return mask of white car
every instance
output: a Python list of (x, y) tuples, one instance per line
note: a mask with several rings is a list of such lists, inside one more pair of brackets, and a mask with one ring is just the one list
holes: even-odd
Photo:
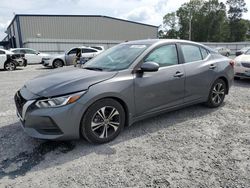
[(24, 54), (25, 54), (25, 58), (27, 59), (27, 63), (30, 64), (38, 64), (42, 63), (42, 58), (50, 56), (48, 55), (50, 54), (41, 53), (33, 49), (27, 48), (14, 48), (9, 50), (15, 53)]
[(64, 54), (51, 56), (43, 58), (42, 63), (44, 66), (49, 67), (56, 68), (69, 65), (72, 65), (74, 60), (76, 57), (77, 50), (80, 50), (81, 54), (81, 58), (86, 58), (84, 59), (88, 60), (94, 57), (102, 52), (104, 50), (100, 50), (93, 48), (84, 46), (80, 46), (82, 47), (73, 48)]
[(241, 55), (236, 57), (235, 60), (235, 68), (234, 66), (235, 77), (236, 79), (243, 78), (250, 78), (250, 48), (249, 50), (245, 52), (245, 53)]
[(222, 55), (229, 57), (231, 53), (231, 50), (227, 48), (223, 47), (216, 47), (215, 50)]
[(0, 49), (0, 69), (3, 69), (9, 71), (15, 70), (17, 66), (25, 66), (27, 65), (27, 61), (24, 56), (26, 55), (22, 54), (16, 54), (10, 51), (2, 49)]

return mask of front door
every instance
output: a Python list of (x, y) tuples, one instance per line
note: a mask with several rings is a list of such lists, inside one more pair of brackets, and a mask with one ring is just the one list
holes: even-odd
[(65, 56), (66, 65), (70, 65), (74, 63), (73, 62), (76, 57), (76, 53), (78, 48), (74, 48), (70, 50)]
[(151, 52), (149, 54), (145, 59), (144, 62), (152, 61), (158, 63), (160, 67), (157, 72), (145, 72), (142, 74), (137, 73), (134, 80), (135, 84), (135, 98), (136, 112), (138, 116), (148, 113), (156, 112), (164, 109), (172, 107), (177, 106), (183, 103), (184, 91), (184, 84), (185, 78), (183, 65), (179, 63), (178, 58), (177, 49), (175, 44), (169, 44), (157, 48)]

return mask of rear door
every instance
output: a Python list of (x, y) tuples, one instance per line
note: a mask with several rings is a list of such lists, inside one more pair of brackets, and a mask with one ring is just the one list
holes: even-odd
[(98, 51), (94, 49), (84, 48), (82, 48), (82, 57), (90, 59), (92, 58), (96, 55)]
[(27, 49), (21, 49), (20, 52), (24, 54), (25, 54), (25, 58), (27, 59), (27, 63), (30, 64), (36, 64), (41, 63), (42, 59), (35, 50)]
[(139, 73), (136, 74), (134, 82), (135, 82), (135, 100), (137, 116), (144, 115), (142, 114), (156, 112), (170, 107), (177, 106), (183, 103), (184, 91), (184, 82), (185, 78), (183, 65), (179, 64), (179, 60), (176, 45), (174, 44), (167, 44), (157, 48), (148, 54), (144, 60), (144, 62), (152, 61), (158, 63), (160, 67), (157, 72), (144, 72), (143, 74)]
[(217, 62), (213, 61), (208, 50), (207, 50), (201, 46), (189, 44), (180, 44), (180, 48), (182, 52), (184, 60), (184, 68), (186, 76), (185, 83), (185, 93), (184, 102), (190, 102), (194, 101), (207, 99), (210, 90), (211, 84), (216, 77), (217, 73)]

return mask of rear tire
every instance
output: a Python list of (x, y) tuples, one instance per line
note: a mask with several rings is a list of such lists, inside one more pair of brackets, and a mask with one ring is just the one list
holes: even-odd
[(6, 62), (4, 66), (4, 70), (9, 71), (14, 71), (16, 69), (16, 65), (14, 61), (9, 61), (7, 62)]
[(63, 64), (62, 60), (57, 59), (57, 61), (56, 59), (53, 63), (53, 68), (56, 68), (63, 67), (64, 64)]
[(108, 99), (102, 99), (96, 102), (88, 108), (88, 109), (83, 117), (81, 124), (81, 127), (80, 131), (83, 137), (88, 141), (92, 143), (100, 144), (108, 142), (116, 138), (123, 129), (125, 124), (125, 112), (121, 104), (115, 100), (107, 98)]
[(221, 80), (223, 79), (219, 79), (215, 81), (210, 90), (209, 96), (207, 101), (206, 104), (208, 107), (213, 108), (219, 107), (223, 102), (226, 94), (226, 89), (227, 89), (225, 81)]

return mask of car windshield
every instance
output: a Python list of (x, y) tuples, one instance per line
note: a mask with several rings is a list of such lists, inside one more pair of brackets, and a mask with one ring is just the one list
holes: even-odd
[(245, 54), (246, 55), (250, 55), (250, 49), (246, 51)]
[(96, 57), (86, 63), (83, 68), (86, 69), (98, 70), (102, 71), (103, 70), (110, 71), (114, 71), (123, 70), (129, 67), (138, 56), (147, 49), (148, 45), (144, 45), (130, 44), (121, 44), (116, 46), (115, 46), (102, 53)]

